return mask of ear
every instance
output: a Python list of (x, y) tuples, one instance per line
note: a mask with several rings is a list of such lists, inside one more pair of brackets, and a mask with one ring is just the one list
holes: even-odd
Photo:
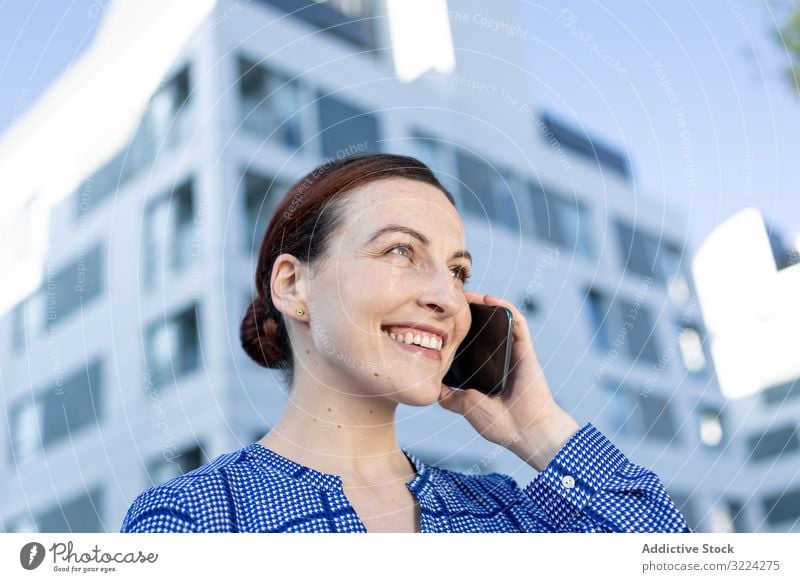
[(308, 312), (308, 268), (304, 265), (294, 256), (286, 252), (277, 257), (273, 264), (270, 282), (270, 290), (273, 303), (285, 318), (297, 318), (296, 307), (303, 306)]

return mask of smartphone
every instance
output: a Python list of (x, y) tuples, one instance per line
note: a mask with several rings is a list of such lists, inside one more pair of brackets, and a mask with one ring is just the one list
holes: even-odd
[(509, 308), (470, 303), (472, 318), (471, 326), (465, 338), (458, 347), (452, 364), (442, 382), (449, 387), (466, 389), (473, 388), (489, 395), (501, 395), (506, 387), (513, 342), (512, 333), (513, 315)]

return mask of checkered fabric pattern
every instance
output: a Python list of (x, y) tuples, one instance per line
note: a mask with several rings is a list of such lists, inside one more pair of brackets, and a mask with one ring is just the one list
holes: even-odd
[[(519, 532), (692, 532), (654, 473), (629, 461), (596, 427), (588, 423), (573, 436), (531, 483), (522, 490), (511, 476), (498, 473), (472, 475), (446, 470), (424, 463), (408, 450), (402, 449), (418, 472), (407, 486), (420, 503), (420, 532), (488, 533)], [(236, 451), (219, 456), (210, 463), (139, 494), (126, 514), (120, 532), (364, 532), (368, 531), (345, 496), (340, 476), (315, 471), (280, 455), (256, 442)]]

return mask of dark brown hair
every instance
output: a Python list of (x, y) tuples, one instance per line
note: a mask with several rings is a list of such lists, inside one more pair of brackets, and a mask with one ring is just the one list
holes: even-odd
[(346, 203), (350, 199), (345, 194), (357, 187), (377, 180), (391, 178), (405, 178), (428, 183), (440, 189), (455, 207), (455, 200), (425, 164), (412, 157), (394, 154), (380, 153), (376, 154), (357, 154), (326, 161), (291, 186), (285, 196), (276, 206), (261, 243), (255, 275), (255, 298), (247, 309), (240, 327), (240, 342), (245, 351), (258, 365), (285, 371), (287, 385), (291, 387), (294, 369), (293, 354), (282, 313), (273, 304), (270, 291), (271, 272), (276, 258), (283, 253), (289, 253), (313, 269), (327, 253), (329, 240), (344, 219)]

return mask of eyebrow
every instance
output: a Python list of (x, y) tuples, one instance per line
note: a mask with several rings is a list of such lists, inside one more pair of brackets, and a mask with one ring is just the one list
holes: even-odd
[[(411, 228), (405, 226), (394, 224), (389, 224), (375, 231), (366, 243), (368, 245), (385, 234), (392, 232), (399, 232), (407, 234), (417, 239), (424, 247), (428, 247), (430, 244), (430, 240), (423, 234)], [(472, 256), (466, 249), (462, 249), (453, 253), (451, 259), (464, 257), (472, 263)]]

